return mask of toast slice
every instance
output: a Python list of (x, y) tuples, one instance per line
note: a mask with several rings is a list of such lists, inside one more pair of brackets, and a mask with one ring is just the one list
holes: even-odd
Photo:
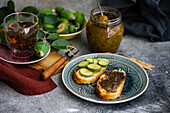
[(102, 75), (98, 81), (97, 82), (96, 92), (98, 96), (102, 99), (108, 100), (118, 98), (116, 97), (120, 97), (123, 87), (125, 82), (126, 76), (125, 72), (122, 70), (114, 70), (112, 71), (108, 71)]
[(74, 77), (73, 75), (74, 81), (78, 84), (86, 84), (95, 83), (98, 79), (105, 71), (107, 67), (102, 67), (100, 71), (98, 72), (94, 72), (94, 73), (91, 77), (87, 77), (80, 74), (79, 69), (81, 68), (77, 67), (74, 71)]

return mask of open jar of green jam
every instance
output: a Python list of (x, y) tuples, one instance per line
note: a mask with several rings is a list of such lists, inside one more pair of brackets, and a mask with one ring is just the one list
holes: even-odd
[(102, 16), (99, 9), (96, 9), (98, 8), (92, 10), (91, 13), (90, 18), (87, 24), (86, 31), (87, 38), (88, 42), (91, 52), (110, 52), (115, 53), (119, 47), (120, 44), (123, 36), (124, 31), (124, 27), (121, 18), (121, 14), (117, 9), (105, 6), (104, 7), (103, 5), (102, 10), (103, 15)]

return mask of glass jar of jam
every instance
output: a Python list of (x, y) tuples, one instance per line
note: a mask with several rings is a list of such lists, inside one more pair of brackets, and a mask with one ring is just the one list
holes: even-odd
[(102, 16), (100, 10), (96, 8), (91, 11), (90, 19), (89, 20), (86, 27), (86, 33), (88, 42), (91, 52), (110, 52), (115, 53), (119, 47), (120, 44), (123, 36), (124, 31), (124, 27), (121, 18), (121, 14), (117, 9), (105, 6), (104, 7), (103, 5), (102, 10), (103, 15)]

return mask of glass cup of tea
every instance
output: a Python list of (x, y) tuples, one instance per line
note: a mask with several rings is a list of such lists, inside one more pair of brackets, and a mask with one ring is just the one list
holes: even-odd
[(38, 25), (38, 17), (35, 15), (31, 13), (25, 12), (18, 12), (16, 13), (12, 13), (5, 17), (4, 22), (4, 29), (5, 33), (6, 41), (11, 53), (12, 57), (17, 60), (22, 61), (29, 61), (29, 59), (34, 53), (34, 49), (33, 49), (37, 41), (37, 37)]

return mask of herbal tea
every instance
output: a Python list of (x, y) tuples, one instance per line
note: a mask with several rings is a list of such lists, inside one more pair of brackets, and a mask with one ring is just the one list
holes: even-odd
[(6, 32), (7, 36), (7, 40), (8, 44), (11, 49), (14, 49), (13, 54), (16, 55), (17, 55), (18, 52), (23, 54), (27, 54), (26, 53), (22, 53), (22, 51), (29, 50), (31, 50), (34, 46), (36, 42), (37, 28), (37, 26), (33, 26), (35, 25), (31, 22), (25, 21), (20, 21), (18, 22), (17, 22), (10, 24), (7, 31)]

